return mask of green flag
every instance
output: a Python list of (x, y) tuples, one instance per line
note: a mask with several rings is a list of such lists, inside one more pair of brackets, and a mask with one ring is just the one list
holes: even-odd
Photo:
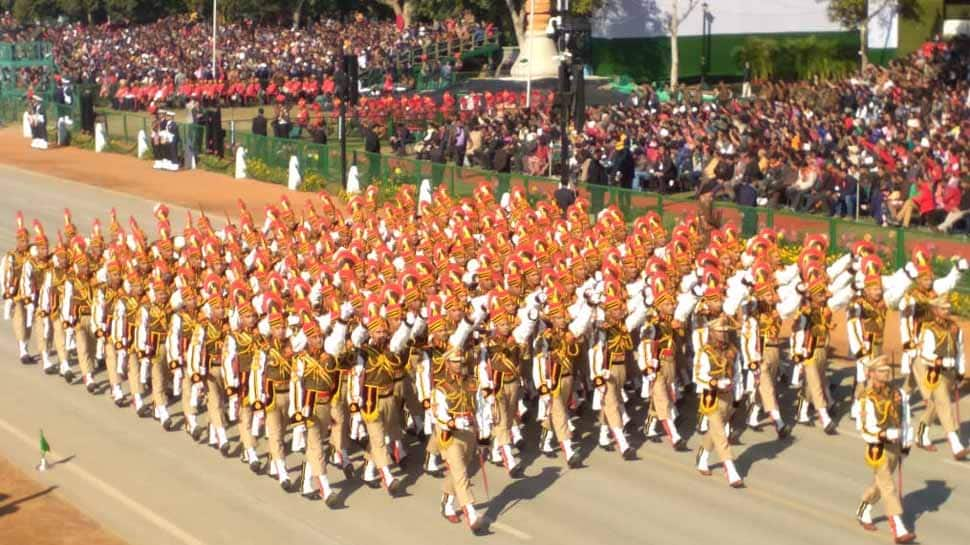
[(42, 455), (46, 455), (51, 449), (49, 444), (46, 439), (42, 430), (40, 432), (40, 450)]

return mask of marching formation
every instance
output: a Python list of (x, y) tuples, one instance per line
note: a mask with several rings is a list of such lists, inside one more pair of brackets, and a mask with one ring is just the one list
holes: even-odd
[[(796, 264), (781, 263), (778, 236), (768, 228), (745, 241), (734, 225), (712, 226), (700, 217), (687, 217), (669, 231), (652, 211), (628, 224), (613, 207), (592, 217), (583, 198), (564, 211), (547, 201), (533, 207), (518, 187), (496, 202), (487, 184), (459, 201), (425, 182), (418, 192), (406, 186), (382, 203), (375, 186), (349, 200), (346, 213), (324, 194), (298, 211), (285, 197), (258, 218), (241, 201), (237, 221), (217, 228), (203, 212), (176, 234), (166, 205), (156, 205), (153, 237), (132, 218), (123, 226), (113, 209), (105, 229), (98, 220), (85, 237), (67, 209), (52, 246), (42, 224), (17, 217), (16, 245), (0, 262), (5, 318), (12, 321), (22, 364), (42, 362), (44, 372), (99, 393), (93, 374), (103, 365), (114, 403), (233, 456), (226, 428), (238, 427), (240, 459), (256, 473), (269, 473), (283, 488), (334, 507), (339, 502), (329, 478), (358, 479), (395, 497), (402, 493), (401, 469), (416, 438), (425, 443), (423, 469), (444, 480), (440, 514), (453, 524), (464, 520), (476, 535), (488, 531), (469, 483), (469, 470), (486, 458), (519, 478), (526, 426), (533, 421), (540, 428), (538, 450), (572, 468), (583, 467), (572, 430), (583, 409), (596, 413), (598, 446), (631, 461), (637, 456), (628, 439), (633, 432), (686, 452), (689, 419), (701, 435), (694, 462), (700, 475), (712, 475), (713, 457), (720, 461), (730, 487), (744, 488), (732, 451), (744, 429), (768, 425), (785, 441), (795, 426), (813, 424), (834, 435), (836, 405), (827, 370), (834, 311), (845, 307), (850, 350), (857, 361), (851, 413), (866, 444), (865, 457), (875, 477), (856, 514), (861, 526), (873, 530), (872, 506), (882, 498), (897, 543), (916, 538), (904, 525), (892, 474), (911, 445), (932, 452), (931, 427), (938, 418), (956, 460), (967, 458), (951, 396), (965, 373), (962, 330), (949, 316), (947, 298), (968, 263), (957, 259), (948, 275), (936, 279), (927, 247), (916, 247), (906, 268), (886, 271), (871, 242), (862, 239), (833, 261), (824, 235), (806, 235)], [(899, 309), (903, 383), (897, 390), (883, 348), (888, 308)], [(303, 452), (303, 472), (293, 481), (283, 462), (287, 452)], [(797, 406), (788, 411), (778, 400), (784, 388), (797, 389)], [(909, 410), (916, 392), (927, 405), (915, 427)], [(791, 339), (782, 338), (782, 322), (793, 318)], [(355, 444), (364, 452), (364, 463), (354, 466)], [(182, 419), (168, 412), (178, 401)], [(262, 442), (269, 462), (259, 459)]]

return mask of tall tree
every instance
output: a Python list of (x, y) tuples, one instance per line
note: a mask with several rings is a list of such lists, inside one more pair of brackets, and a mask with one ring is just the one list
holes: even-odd
[(687, 18), (700, 2), (700, 0), (684, 0), (685, 4), (681, 8), (681, 0), (668, 0), (668, 4), (663, 14), (664, 25), (669, 35), (671, 60), (670, 61), (670, 86), (672, 90), (676, 89), (679, 83), (679, 48), (678, 43), (679, 27)]
[[(828, 0), (816, 0), (820, 1), (828, 1), (827, 13), (830, 19), (848, 29), (854, 29), (859, 32), (860, 46), (859, 52), (861, 66), (864, 70), (868, 63), (867, 48), (868, 33), (871, 21), (878, 16), (888, 13), (895, 13), (904, 18), (911, 19), (918, 19), (921, 14), (921, 8), (918, 0), (870, 0)], [(873, 9), (869, 9), (871, 2)]]

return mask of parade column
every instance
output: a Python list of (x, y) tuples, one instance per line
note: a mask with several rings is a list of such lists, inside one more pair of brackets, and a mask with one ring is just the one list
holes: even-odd
[[(558, 61), (554, 58), (557, 54), (556, 44), (546, 32), (551, 10), (551, 0), (527, 0), (527, 6), (531, 12), (534, 8), (534, 17), (530, 18), (525, 40), (521, 45), (518, 59), (511, 69), (511, 76), (518, 78), (541, 78), (556, 77), (558, 73)], [(530, 4), (534, 3), (534, 7)]]

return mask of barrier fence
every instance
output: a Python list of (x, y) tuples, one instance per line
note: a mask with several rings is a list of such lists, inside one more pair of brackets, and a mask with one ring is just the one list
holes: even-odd
[[(940, 256), (960, 255), (970, 258), (970, 246), (964, 237), (911, 229), (881, 227), (871, 223), (757, 207), (746, 207), (724, 202), (715, 202), (716, 212), (739, 226), (743, 235), (749, 237), (767, 226), (781, 232), (784, 243), (796, 248), (807, 233), (823, 233), (829, 236), (832, 254), (843, 253), (852, 242), (864, 238), (870, 239), (888, 267), (897, 268), (908, 262), (913, 249), (917, 244), (930, 244)], [(237, 134), (234, 145), (226, 137), (221, 159), (208, 144), (208, 136), (205, 126), (180, 123), (179, 132), (184, 151), (191, 150), (198, 158), (200, 167), (232, 174), (234, 170), (235, 147), (240, 146), (246, 150), (247, 178), (286, 185), (291, 156), (297, 158), (302, 179), (301, 189), (309, 191), (325, 190), (335, 195), (343, 192), (339, 144), (320, 145), (305, 141), (266, 137), (249, 133)], [(531, 204), (551, 198), (559, 183), (555, 179), (483, 170), (347, 149), (347, 168), (357, 167), (361, 189), (373, 184), (418, 184), (427, 178), (435, 189), (443, 185), (452, 196), (459, 198), (471, 196), (475, 188), (484, 183), (491, 187), (496, 200), (514, 187), (521, 188)], [(659, 194), (599, 185), (583, 185), (579, 191), (591, 204), (591, 213), (596, 214), (610, 206), (616, 206), (628, 222), (650, 210), (659, 213), (668, 229), (689, 214), (699, 212), (698, 202), (690, 196)], [(150, 134), (150, 120), (142, 116), (111, 111), (97, 113), (96, 120), (104, 124), (108, 151), (135, 155), (136, 151), (139, 131)], [(76, 107), (47, 104), (49, 137), (56, 142), (56, 118), (70, 115), (74, 121), (69, 130), (73, 145), (93, 148), (93, 137), (82, 133)], [(23, 100), (0, 99), (0, 120), (21, 123), (24, 108)], [(941, 258), (936, 264), (939, 274), (949, 271), (950, 261)], [(964, 277), (957, 289), (970, 294), (970, 278)]]

